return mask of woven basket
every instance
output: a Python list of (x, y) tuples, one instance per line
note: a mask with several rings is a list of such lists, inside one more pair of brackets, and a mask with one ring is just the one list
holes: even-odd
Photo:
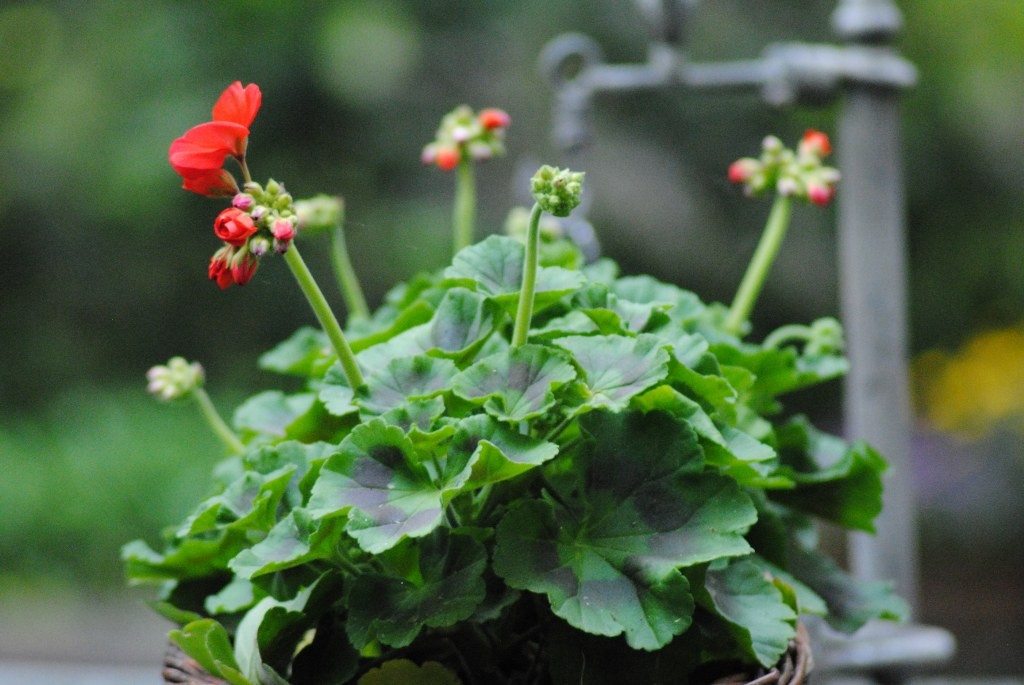
[[(755, 673), (741, 673), (717, 679), (710, 685), (804, 685), (809, 682), (809, 675), (813, 664), (808, 635), (803, 625), (798, 625), (797, 634), (779, 663), (770, 670), (762, 669)], [(192, 658), (184, 654), (176, 644), (171, 643), (164, 658), (163, 677), (166, 685), (230, 685), (225, 681), (210, 675)]]

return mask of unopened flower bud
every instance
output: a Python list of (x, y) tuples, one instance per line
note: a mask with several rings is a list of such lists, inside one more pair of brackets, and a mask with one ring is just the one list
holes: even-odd
[(800, 185), (796, 179), (789, 177), (782, 177), (777, 181), (776, 190), (781, 196), (792, 196), (797, 195), (800, 191)]
[(249, 251), (256, 257), (261, 257), (267, 254), (270, 248), (270, 243), (266, 238), (260, 237), (250, 240), (249, 245)]
[(243, 211), (248, 211), (254, 206), (255, 201), (252, 195), (245, 193), (238, 193), (232, 200), (232, 206), (237, 209)]
[(743, 183), (748, 181), (763, 167), (758, 160), (751, 158), (741, 158), (730, 165), (728, 172), (728, 177), (731, 183)]
[(544, 211), (558, 217), (566, 217), (580, 203), (584, 173), (543, 165), (531, 180), (531, 195)]
[(450, 171), (457, 167), (461, 159), (461, 155), (457, 147), (452, 146), (448, 147), (446, 146), (437, 149), (434, 161), (438, 167), (444, 171)]
[(457, 126), (451, 129), (451, 139), (457, 143), (463, 143), (470, 139), (471, 135), (471, 131), (465, 126)]
[(804, 134), (798, 145), (798, 155), (805, 156), (811, 155), (819, 159), (831, 154), (832, 149), (829, 137), (823, 132), (812, 129), (808, 129)]
[(834, 186), (829, 185), (816, 181), (810, 181), (807, 185), (807, 196), (810, 201), (815, 204), (823, 207), (828, 205), (831, 201), (835, 194), (835, 190)]
[(478, 120), (484, 128), (490, 130), (507, 128), (511, 122), (510, 116), (503, 110), (496, 108), (485, 108), (478, 113)]
[(262, 186), (258, 182), (250, 181), (243, 184), (243, 190), (254, 197), (258, 197), (264, 193)]
[(293, 239), (295, 235), (295, 224), (291, 220), (282, 218), (274, 221), (271, 231), (275, 239), (281, 241), (289, 241)]
[(234, 283), (240, 286), (245, 285), (253, 276), (258, 266), (259, 261), (259, 257), (247, 250), (240, 250), (235, 255), (231, 261), (231, 275)]
[(187, 397), (194, 389), (202, 386), (204, 379), (204, 372), (202, 366), (197, 362), (188, 363), (183, 357), (174, 357), (168, 361), (167, 365), (158, 365), (149, 369), (146, 375), (148, 381), (147, 391), (162, 401), (171, 401)]
[(340, 223), (342, 217), (344, 206), (342, 198), (321, 194), (308, 199), (299, 200), (294, 203), (293, 207), (298, 225), (304, 231), (332, 228)]
[(283, 191), (283, 186), (279, 183), (273, 179), (270, 179), (266, 185), (265, 192), (268, 196), (273, 197), (277, 196), (281, 192)]
[(762, 144), (762, 151), (772, 153), (781, 151), (784, 147), (783, 143), (778, 137), (771, 135), (764, 137)]
[(262, 220), (269, 212), (269, 208), (264, 205), (257, 205), (250, 211), (250, 215), (254, 222), (258, 222)]

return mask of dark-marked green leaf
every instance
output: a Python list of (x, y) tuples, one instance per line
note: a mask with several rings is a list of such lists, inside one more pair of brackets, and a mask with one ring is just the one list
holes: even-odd
[(452, 672), (438, 662), (430, 661), (418, 665), (407, 659), (395, 659), (384, 662), (381, 666), (372, 669), (359, 679), (357, 685), (462, 685), (461, 680)]
[(443, 399), (439, 397), (433, 397), (428, 399), (414, 400), (386, 412), (382, 414), (380, 418), (388, 423), (399, 427), (408, 434), (413, 429), (428, 433), (435, 423), (445, 412), (445, 404)]
[(229, 563), (230, 568), (240, 577), (248, 579), (294, 567), (316, 559), (330, 558), (344, 531), (344, 520), (335, 518), (315, 520), (305, 510), (296, 508), (292, 510), (272, 528), (265, 538), (251, 547), (240, 552)]
[(435, 484), (429, 471), (421, 461), (414, 445), (399, 427), (389, 425), (379, 418), (358, 426), (342, 441), (337, 452), (324, 464), (311, 494), (308, 509), (317, 518), (348, 514), (349, 521), (347, 528), (363, 549), (372, 553), (378, 553), (393, 546), (405, 537), (420, 537), (427, 534), (442, 521), (445, 492), (457, 491), (469, 476), (468, 464), (445, 471), (449, 479)]
[(426, 627), (441, 628), (450, 626), (471, 616), (484, 597), (486, 589), (483, 574), (487, 564), (487, 554), (482, 544), (468, 535), (450, 534), (446, 528), (440, 528), (418, 541), (413, 551), (416, 557), (412, 567), (405, 575), (363, 574), (356, 579), (349, 594), (348, 635), (358, 649), (375, 640), (393, 647), (407, 646)]
[(576, 372), (563, 352), (549, 348), (528, 344), (483, 359), (456, 376), (452, 384), (453, 391), (464, 399), (481, 402), (488, 413), (504, 421), (517, 422), (543, 414), (555, 404), (554, 391), (576, 377)]
[(393, 359), (386, 366), (375, 371), (367, 378), (367, 395), (356, 400), (361, 407), (375, 413), (379, 414), (404, 404), (410, 400), (425, 399), (444, 392), (450, 384), (451, 379), (460, 371), (452, 361), (423, 355)]
[[(687, 581), (678, 570), (649, 568), (638, 562), (633, 565), (618, 547), (618, 541), (585, 538), (585, 531), (568, 528), (569, 522), (558, 518), (551, 504), (538, 500), (521, 502), (508, 513), (499, 525), (494, 563), (496, 572), (511, 586), (547, 595), (553, 611), (576, 628), (595, 635), (614, 636), (625, 633), (627, 642), (635, 649), (656, 650), (690, 627), (693, 604)], [(606, 553), (605, 545), (613, 545)]]
[(624, 633), (631, 647), (657, 650), (688, 627), (692, 604), (687, 582), (677, 569), (720, 558), (748, 554), (751, 550), (742, 535), (756, 521), (756, 510), (734, 480), (702, 473), (703, 461), (696, 435), (688, 425), (663, 412), (615, 414), (594, 411), (580, 419), (589, 440), (576, 456), (582, 468), (582, 499), (570, 512), (544, 501), (527, 501), (511, 510), (499, 524), (494, 556), (495, 571), (513, 587), (547, 594), (554, 612), (582, 630), (608, 636)]
[(793, 486), (793, 481), (779, 473), (775, 450), (744, 432), (725, 424), (718, 426), (699, 404), (668, 385), (661, 385), (635, 397), (632, 402), (632, 407), (646, 411), (659, 410), (667, 412), (688, 423), (701, 438), (706, 462), (719, 468), (721, 472), (735, 478), (741, 485), (762, 488), (788, 488)]
[(765, 667), (770, 667), (778, 662), (796, 632), (797, 615), (787, 603), (783, 594), (766, 575), (763, 567), (755, 562), (745, 559), (721, 560), (712, 563), (706, 571), (703, 589), (697, 595), (707, 607), (726, 620), (732, 635), (748, 654)]
[(592, 394), (587, 403), (592, 408), (600, 407), (615, 410), (623, 410), (632, 397), (660, 382), (667, 375), (669, 356), (660, 338), (649, 334), (642, 334), (634, 338), (616, 335), (593, 336), (572, 336), (556, 340), (555, 344), (573, 354), (575, 362), (583, 370), (585, 384)]
[(464, 454), (467, 462), (472, 464), (472, 473), (464, 488), (470, 489), (512, 478), (553, 458), (559, 451), (555, 444), (513, 430), (489, 416), (480, 414), (461, 420), (451, 443), (450, 452)]
[(780, 455), (789, 475), (796, 484), (796, 489), (771, 493), (772, 500), (857, 530), (874, 533), (874, 519), (882, 509), (882, 475), (887, 468), (887, 463), (876, 451), (863, 443), (848, 445), (842, 440), (815, 430), (805, 419), (797, 418), (778, 429)]
[(324, 405), (327, 411), (332, 415), (341, 417), (358, 412), (358, 407), (354, 402), (354, 392), (349, 386), (344, 370), (339, 362), (335, 362), (327, 369), (317, 397)]
[(177, 532), (179, 538), (228, 527), (241, 530), (268, 531), (276, 522), (276, 510), (297, 467), (289, 464), (275, 471), (265, 474), (249, 470), (226, 488), (224, 492), (205, 501), (187, 518)]
[(466, 289), (456, 287), (446, 292), (438, 307), (430, 329), (431, 349), (436, 349), (448, 353), (471, 354), (480, 347), (493, 332), (499, 312), (493, 304), (484, 296)]
[(260, 356), (258, 364), (261, 369), (287, 375), (306, 377), (313, 375), (314, 368), (320, 360), (333, 354), (327, 337), (321, 330), (310, 327), (301, 327), (294, 334), (271, 350)]

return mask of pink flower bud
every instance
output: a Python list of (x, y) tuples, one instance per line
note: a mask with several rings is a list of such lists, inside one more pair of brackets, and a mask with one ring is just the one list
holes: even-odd
[(230, 274), (234, 283), (240, 286), (245, 285), (253, 276), (258, 266), (259, 258), (246, 250), (238, 252), (231, 261)]
[(293, 239), (295, 235), (295, 226), (293, 222), (287, 219), (280, 218), (274, 221), (271, 231), (276, 240), (287, 242)]
[(247, 211), (253, 207), (255, 201), (253, 197), (246, 193), (240, 193), (235, 195), (232, 201), (232, 206), (237, 209), (243, 211)]
[(754, 174), (759, 171), (761, 166), (759, 162), (752, 158), (742, 158), (732, 163), (728, 170), (728, 178), (731, 183), (743, 183), (749, 181)]
[(811, 181), (807, 185), (807, 194), (810, 201), (815, 204), (823, 207), (827, 206), (835, 195), (835, 190), (834, 186)]

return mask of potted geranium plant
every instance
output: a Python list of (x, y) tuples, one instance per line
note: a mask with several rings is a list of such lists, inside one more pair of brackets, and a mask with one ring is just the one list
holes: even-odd
[[(473, 163), (500, 154), (509, 118), (502, 110), (458, 108), (446, 117), (422, 161), (456, 172), (455, 253), (450, 266), (397, 285), (371, 313), (345, 253), (340, 199), (321, 196), (299, 202), (278, 182), (255, 183), (248, 169), (248, 136), (262, 98), (258, 87), (235, 82), (218, 99), (212, 119), (172, 143), (169, 161), (192, 192), (231, 199), (213, 227), (223, 244), (210, 261), (207, 275), (222, 288), (248, 283), (263, 258), (281, 253), (314, 310), (320, 328), (305, 327), (260, 357), (261, 369), (303, 379), (299, 392), (263, 391), (239, 406), (229, 427), (204, 393), (202, 367), (179, 358), (149, 371), (150, 390), (163, 399), (196, 398), (228, 453), (213, 471), (209, 495), (155, 550), (137, 540), (122, 552), (132, 582), (160, 584), (156, 609), (178, 624), (164, 675), (168, 682), (316, 685), (404, 683), (706, 683), (727, 675), (798, 683), (807, 675), (807, 650), (798, 617), (814, 613), (847, 632), (876, 617), (896, 618), (901, 606), (882, 585), (855, 582), (815, 548), (814, 518), (869, 532), (880, 509), (882, 458), (865, 444), (844, 442), (783, 411), (780, 396), (843, 374), (842, 331), (834, 319), (783, 327), (760, 341), (747, 340), (748, 317), (789, 222), (791, 201), (830, 202), (838, 175), (821, 161), (830, 152), (828, 136), (811, 130), (793, 152), (769, 136), (760, 157), (735, 162), (728, 175), (754, 194), (774, 194), (774, 202), (760, 246), (731, 306), (704, 303), (692, 292), (647, 276), (625, 276), (609, 258), (587, 264), (553, 219), (567, 216), (578, 203), (584, 174), (545, 166), (532, 179), (533, 209), (514, 215), (512, 232), (473, 243)], [(329, 233), (350, 318), (343, 328), (301, 257), (295, 242), (315, 233)], [(242, 183), (223, 165), (237, 160)]]

